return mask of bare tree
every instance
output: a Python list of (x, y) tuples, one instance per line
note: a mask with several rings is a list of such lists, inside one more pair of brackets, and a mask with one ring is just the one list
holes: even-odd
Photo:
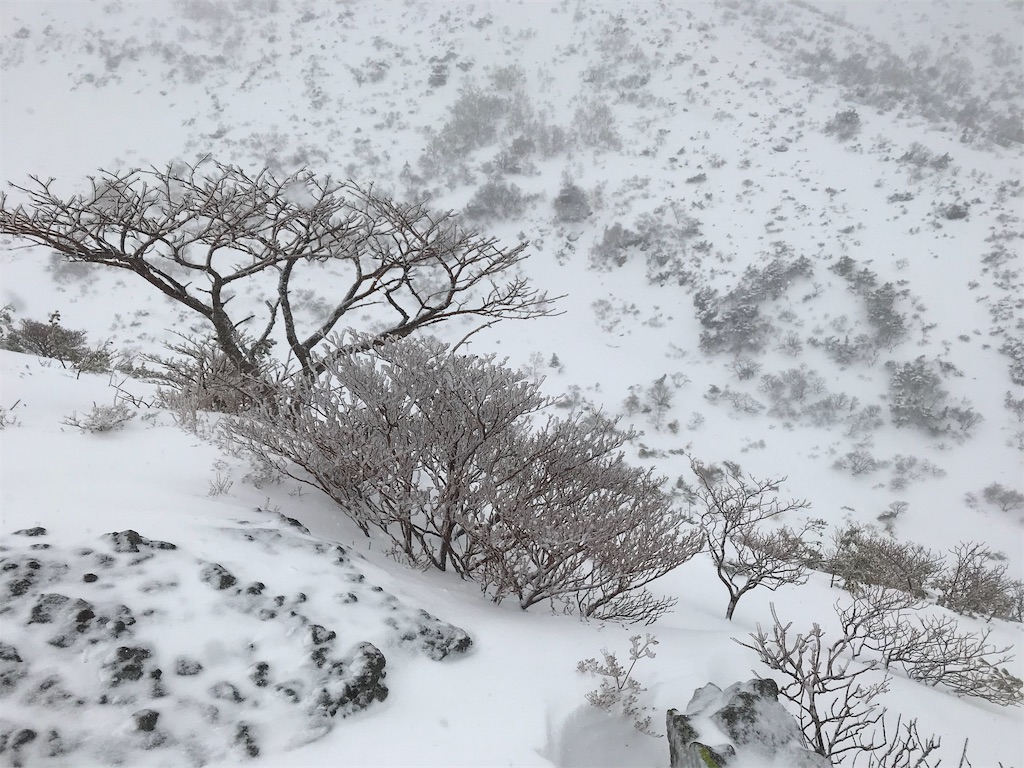
[(538, 383), (488, 357), (462, 355), (430, 339), (387, 340), (370, 347), (363, 336), (349, 338), (338, 353), (325, 356), (325, 375), (302, 385), (300, 409), (283, 408), (269, 401), (223, 423), (227, 439), (287, 474), (325, 491), (368, 536), (372, 528), (389, 538), (396, 556), (420, 567), (450, 570), (477, 581), (496, 602), (514, 596), (523, 609), (547, 600), (592, 617), (653, 621), (674, 603), (674, 599), (651, 595), (644, 586), (693, 557), (701, 548), (701, 534), (687, 526), (687, 517), (661, 489), (663, 480), (625, 462), (621, 448), (633, 435), (601, 415), (580, 410), (560, 419), (547, 414), (554, 402), (540, 394)]
[(767, 631), (759, 625), (750, 642), (735, 641), (756, 652), (764, 664), (787, 679), (779, 686), (780, 694), (794, 705), (806, 739), (813, 750), (839, 764), (865, 764), (882, 768), (929, 765), (927, 758), (940, 744), (936, 737), (921, 739), (915, 721), (897, 722), (891, 737), (887, 732), (885, 712), (878, 698), (888, 690), (891, 672), (901, 667), (910, 679), (929, 685), (942, 685), (959, 694), (973, 696), (1005, 706), (1021, 703), (1021, 681), (997, 666), (1010, 660), (1006, 648), (997, 648), (987, 643), (988, 633), (961, 632), (953, 619), (920, 611), (924, 604), (905, 592), (878, 587), (856, 589), (851, 604), (835, 606), (840, 630), (831, 640), (817, 623), (807, 633), (791, 634), (791, 623), (783, 624), (772, 605), (773, 626)]
[(731, 620), (740, 598), (751, 590), (762, 587), (773, 591), (784, 584), (799, 584), (804, 582), (814, 552), (806, 539), (808, 534), (823, 528), (823, 521), (812, 519), (796, 530), (787, 527), (765, 530), (763, 523), (788, 512), (806, 509), (810, 504), (802, 500), (779, 501), (776, 496), (780, 484), (786, 480), (759, 479), (743, 475), (736, 464), (726, 461), (723, 468), (691, 459), (691, 468), (699, 482), (693, 493), (700, 507), (700, 525), (719, 579), (725, 586), (730, 597), (725, 617)]
[(837, 764), (866, 765), (870, 768), (923, 768), (929, 765), (928, 756), (941, 745), (938, 737), (920, 738), (914, 718), (905, 723), (899, 717), (890, 737), (885, 710), (878, 698), (889, 690), (889, 677), (871, 674), (879, 667), (879, 660), (864, 656), (873, 625), (889, 612), (911, 604), (913, 598), (894, 590), (876, 592), (872, 600), (856, 600), (847, 608), (836, 607), (841, 629), (835, 639), (827, 640), (824, 631), (816, 622), (810, 631), (793, 636), (790, 631), (792, 623), (782, 624), (772, 604), (773, 625), (769, 633), (759, 626), (748, 643), (736, 640), (740, 645), (755, 651), (766, 666), (787, 678), (779, 688), (781, 695), (796, 707), (799, 722), (810, 748)]
[[(405, 337), (418, 330), (460, 316), (482, 318), (486, 324), (500, 318), (532, 318), (552, 314), (552, 300), (512, 273), (525, 256), (525, 243), (510, 248), (458, 226), (452, 213), (432, 213), (424, 205), (399, 203), (350, 181), (340, 182), (303, 170), (279, 179), (266, 170), (251, 176), (240, 168), (203, 160), (192, 164), (150, 170), (100, 171), (87, 192), (62, 198), (53, 181), (34, 177), (28, 186), (12, 185), (27, 201), (17, 203), (0, 193), (0, 231), (53, 249), (72, 261), (103, 265), (132, 272), (166, 296), (196, 312), (208, 322), (220, 348), (240, 373), (256, 376), (279, 321), (290, 353), (308, 376), (321, 372), (325, 361), (314, 351), (344, 318), (371, 311), (380, 328), (367, 343), (391, 336)], [(322, 313), (303, 323), (294, 289), (329, 280), (332, 290)], [(273, 295), (260, 310), (243, 309), (235, 298), (255, 280)]]

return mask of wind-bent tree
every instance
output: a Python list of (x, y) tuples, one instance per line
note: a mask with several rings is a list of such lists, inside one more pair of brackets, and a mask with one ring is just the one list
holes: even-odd
[[(399, 203), (349, 181), (339, 182), (303, 170), (279, 179), (266, 169), (253, 176), (238, 168), (203, 159), (192, 165), (171, 165), (162, 170), (102, 171), (90, 180), (90, 191), (63, 198), (54, 189), (54, 181), (32, 176), (28, 186), (11, 185), (24, 200), (17, 203), (0, 193), (0, 232), (54, 249), (68, 259), (131, 271), (165, 295), (198, 313), (209, 323), (219, 348), (242, 375), (257, 375), (279, 320), (291, 355), (308, 377), (320, 373), (324, 362), (315, 349), (348, 316), (370, 312), (376, 329), (371, 344), (387, 337), (404, 337), (422, 328), (461, 316), (478, 317), (488, 324), (502, 318), (532, 318), (553, 314), (552, 300), (512, 272), (525, 257), (525, 242), (509, 249), (458, 225), (452, 213), (433, 213), (422, 204)], [(326, 304), (317, 320), (300, 326), (298, 292), (313, 285)], [(236, 297), (255, 280), (269, 280), (270, 298), (262, 309), (242, 308)]]
[(724, 469), (715, 465), (706, 465), (694, 459), (690, 467), (699, 481), (693, 493), (699, 505), (698, 513), (701, 528), (719, 579), (727, 589), (729, 596), (726, 618), (731, 620), (740, 598), (751, 590), (762, 587), (773, 591), (784, 584), (800, 584), (805, 581), (809, 563), (814, 553), (805, 536), (824, 527), (823, 521), (811, 520), (795, 531), (787, 527), (765, 530), (761, 523), (788, 512), (806, 509), (810, 504), (802, 500), (779, 501), (776, 495), (783, 480), (760, 479), (744, 476), (736, 463), (724, 462)]

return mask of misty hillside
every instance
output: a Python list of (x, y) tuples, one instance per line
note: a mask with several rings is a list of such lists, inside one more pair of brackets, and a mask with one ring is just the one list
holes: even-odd
[[(849, 522), (948, 556), (964, 542), (979, 542), (1009, 582), (1024, 578), (1024, 282), (1023, 274), (1024, 8), (1020, 2), (446, 2), (340, 2), (264, 0), (5, 2), (2, 4), (0, 171), (10, 203), (23, 202), (35, 176), (67, 196), (87, 189), (89, 178), (120, 170), (209, 167), (214, 161), (281, 178), (304, 170), (457, 215), (457, 221), (509, 248), (526, 243), (520, 274), (557, 301), (552, 316), (493, 324), (461, 318), (429, 328), (443, 340), (527, 371), (567, 414), (590, 409), (641, 432), (626, 448), (631, 461), (653, 469), (680, 504), (691, 503), (691, 460), (737, 463), (745, 473), (781, 480), (781, 493), (810, 503), (784, 516), (790, 527), (821, 519), (820, 546)], [(133, 274), (70, 261), (13, 237), (0, 236), (0, 299), (12, 324), (51, 316), (135, 363), (182, 339), (210, 334), (201, 317), (162, 297)], [(709, 565), (693, 561), (655, 585), (680, 602), (650, 630), (686, 649), (691, 630), (738, 638), (771, 620), (769, 602), (785, 604), (810, 624), (828, 617), (841, 593), (820, 573), (807, 585), (745, 598), (731, 626), (718, 621), (726, 603)], [(949, 765), (969, 737), (977, 766), (1022, 764), (1020, 710), (999, 708), (901, 680), (893, 708), (914, 717), (941, 711)], [(284, 496), (287, 514), (321, 537), (373, 550), (374, 566), (401, 584), (420, 582), (349, 526), (333, 527), (328, 499)], [(701, 664), (655, 682), (656, 707), (672, 706), (662, 685), (679, 684), (681, 698), (720, 673), (722, 687), (749, 677), (757, 659), (731, 646), (718, 669), (712, 644), (700, 647)], [(305, 329), (322, 322), (345, 275), (326, 261), (295, 287), (296, 320)], [(14, 510), (14, 448), (4, 450), (4, 537), (23, 525), (53, 526), (44, 511)], [(471, 588), (426, 609), (474, 634), (464, 619), (482, 622)], [(234, 479), (239, 508), (268, 496), (247, 482), (244, 461), (210, 455)], [(999, 642), (1021, 648), (1022, 624), (1005, 612), (976, 618)], [(273, 297), (274, 282), (253, 280), (233, 300), (258, 312)], [(5, 376), (0, 407), (13, 419), (32, 388)], [(384, 321), (371, 307), (343, 320), (342, 327), (373, 332)], [(110, 380), (155, 404), (154, 386), (131, 380), (129, 366)], [(574, 626), (571, 648), (592, 656), (605, 641)], [(563, 752), (530, 743), (541, 764), (578, 765)], [(534, 704), (564, 718), (567, 697), (541, 695)], [(552, 730), (551, 720), (529, 724), (526, 742)], [(95, 381), (77, 410), (106, 395)], [(407, 586), (415, 600), (430, 601), (433, 587)], [(668, 757), (627, 751), (624, 763)], [(1007, 667), (1018, 679), (1024, 670), (1019, 658)]]

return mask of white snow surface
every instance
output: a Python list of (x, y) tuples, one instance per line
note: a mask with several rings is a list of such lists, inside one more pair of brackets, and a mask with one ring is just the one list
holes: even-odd
[[(817, 82), (794, 71), (795, 50), (823, 45), (905, 57), (922, 44), (938, 80), (954, 54), (972, 62), (959, 97), (1019, 103), (1024, 13), (1017, 2), (827, 3), (740, 2), (358, 2), (250, 0), (0, 0), (0, 178), (24, 185), (33, 173), (71, 194), (99, 169), (160, 166), (202, 157), (285, 173), (304, 167), (444, 208), (462, 208), (487, 176), (482, 166), (516, 136), (509, 125), (447, 177), (415, 179), (431, 130), (440, 131), (462, 87), (490, 88), (499, 67), (520, 66), (532, 109), (550, 125), (573, 126), (577, 108), (606, 103), (622, 140), (619, 148), (594, 148), (579, 142), (511, 180), (536, 197), (520, 218), (481, 225), (508, 245), (530, 240), (524, 273), (560, 300), (558, 317), (499, 324), (473, 337), (470, 349), (534, 371), (550, 394), (576, 393), (611, 414), (620, 414), (631, 387), (669, 375), (676, 397), (660, 431), (641, 412), (625, 418), (646, 432), (630, 451), (672, 481), (688, 472), (687, 453), (709, 461), (734, 460), (757, 476), (784, 477), (783, 496), (806, 498), (832, 529), (850, 520), (871, 524), (895, 500), (909, 505), (894, 524), (894, 535), (945, 552), (963, 541), (980, 541), (1003, 553), (1010, 577), (1024, 577), (1022, 513), (964, 500), (994, 482), (1024, 492), (1024, 427), (1002, 403), (1024, 395), (998, 348), (1021, 335), (1021, 146), (999, 144), (902, 101), (883, 111), (825, 76)], [(769, 671), (734, 640), (771, 621), (770, 604), (797, 630), (831, 626), (842, 593), (817, 573), (804, 585), (746, 595), (731, 622), (723, 618), (727, 597), (703, 555), (651, 585), (680, 602), (652, 627), (631, 627), (487, 601), (473, 584), (444, 573), (411, 571), (387, 556), (385, 544), (364, 537), (326, 497), (293, 482), (256, 486), (244, 461), (176, 425), (173, 413), (146, 406), (120, 431), (90, 435), (64, 422), (127, 393), (151, 403), (155, 386), (116, 375), (78, 374), (53, 360), (0, 351), (0, 556), (70, 564), (0, 619), (0, 641), (21, 651), (37, 679), (62, 678), (33, 697), (0, 696), (0, 719), (39, 731), (28, 753), (41, 760), (46, 730), (57, 727), (74, 750), (47, 765), (486, 766), (667, 766), (667, 745), (590, 706), (584, 698), (599, 682), (576, 671), (577, 662), (608, 649), (624, 659), (633, 633), (655, 634), (657, 655), (636, 665), (655, 731), (705, 683), (727, 686)], [(740, 382), (730, 370), (731, 355), (702, 353), (692, 294), (702, 286), (725, 292), (779, 251), (810, 258), (814, 271), (763, 307), (777, 331), (757, 358), (763, 374), (807, 366), (825, 390), (879, 406), (885, 423), (866, 435), (771, 414), (758, 378)], [(43, 249), (0, 237), (0, 304), (14, 307), (16, 320), (60, 311), (62, 323), (127, 352), (154, 353), (177, 333), (202, 333), (202, 324), (131, 276), (63, 265)], [(210, 697), (217, 681), (250, 681), (254, 663), (268, 662), (273, 682), (317, 681), (308, 634), (313, 623), (335, 632), (336, 658), (369, 641), (386, 655), (388, 697), (348, 717), (320, 718), (253, 682), (240, 702)], [(942, 765), (956, 765), (966, 738), (972, 766), (1024, 765), (1023, 714), (895, 676), (883, 705), (942, 737)], [(88, 601), (99, 615), (127, 604), (137, 618), (133, 643), (151, 648), (167, 695), (125, 685), (121, 700), (98, 704), (120, 641), (51, 646), (53, 624), (25, 623), (32, 601), (51, 591)], [(985, 419), (964, 439), (895, 427), (888, 420), (887, 364), (923, 357), (949, 364), (943, 382), (952, 402), (968, 401)], [(910, 326), (906, 338), (870, 359), (840, 366), (811, 340), (869, 332), (863, 303), (829, 267), (845, 255), (908, 292), (897, 301)], [(637, 230), (645, 213), (675, 225), (692, 216), (701, 232), (675, 251), (692, 283), (653, 285), (641, 250), (621, 267), (594, 269), (590, 251), (614, 223)], [(472, 637), (472, 648), (439, 660), (407, 634), (420, 610)], [(589, 192), (594, 213), (582, 223), (558, 224), (551, 208), (565, 174)], [(264, 583), (261, 596), (216, 590), (198, 578), (207, 564), (218, 563), (245, 585)], [(104, 534), (128, 530), (178, 549), (114, 554)], [(993, 644), (1022, 646), (1022, 624), (963, 618), (964, 629), (991, 629)], [(823, 132), (834, 113), (854, 107), (861, 117), (860, 135), (844, 143)], [(748, 394), (766, 406), (750, 415), (704, 397), (712, 385)], [(836, 470), (833, 462), (859, 448), (890, 464), (862, 476)], [(899, 161), (915, 143), (952, 162), (944, 171)], [(157, 709), (162, 743), (135, 728), (133, 712)], [(246, 723), (261, 752), (250, 757), (236, 738), (238, 723)], [(175, 658), (202, 659), (199, 676), (173, 675)], [(1009, 42), (1008, 65), (987, 54), (997, 33)], [(445, 85), (429, 85), (433, 65), (451, 52)], [(948, 221), (940, 213), (952, 203), (970, 203), (968, 218)], [(310, 284), (311, 320), (317, 292), (329, 296), (330, 274)], [(456, 341), (474, 326), (454, 323), (439, 333)], [(795, 355), (780, 344), (790, 331), (804, 342)], [(258, 618), (281, 594), (280, 617)], [(1001, 242), (1008, 249), (1002, 263), (985, 258)], [(633, 74), (649, 75), (628, 85), (601, 85)], [(112, 554), (116, 563), (104, 572), (97, 554)], [(899, 456), (918, 460), (901, 478)], [(1024, 678), (1020, 653), (1008, 669)], [(237, 299), (261, 306), (256, 290)], [(46, 536), (15, 534), (38, 526)]]

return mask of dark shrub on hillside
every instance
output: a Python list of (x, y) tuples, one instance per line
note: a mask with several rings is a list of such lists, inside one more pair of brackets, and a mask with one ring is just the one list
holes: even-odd
[(825, 133), (833, 135), (840, 141), (846, 141), (851, 139), (859, 133), (861, 126), (861, 122), (858, 114), (856, 110), (851, 108), (847, 110), (836, 113), (826, 125), (825, 129)]
[(925, 429), (934, 434), (942, 432), (945, 428), (945, 409), (947, 404), (948, 392), (942, 388), (941, 378), (932, 365), (922, 356), (911, 362), (902, 363), (888, 362), (885, 367), (890, 371), (889, 393), (890, 397), (890, 413), (894, 423), (898, 426), (915, 426)]
[(571, 183), (566, 183), (562, 188), (554, 201), (555, 215), (556, 221), (563, 223), (573, 223), (583, 221), (592, 214), (586, 193), (581, 187)]
[(367, 536), (373, 530), (391, 542), (397, 557), (418, 567), (453, 571), (476, 582), (496, 602), (513, 597), (524, 609), (541, 602), (592, 618), (653, 621), (676, 601), (650, 594), (644, 586), (693, 557), (701, 548), (701, 534), (688, 528), (688, 515), (662, 491), (663, 479), (627, 463), (621, 448), (637, 435), (618, 429), (615, 422), (584, 409), (556, 419), (550, 410), (558, 403), (542, 394), (539, 383), (487, 356), (462, 355), (431, 339), (373, 340), (368, 336), (354, 336), (327, 355), (323, 377), (278, 392), (291, 407), (269, 404), (223, 422), (224, 434), (234, 444), (291, 477), (323, 490)]
[(942, 209), (942, 216), (948, 220), (954, 220), (963, 219), (967, 217), (969, 209), (969, 205), (956, 203), (947, 206)]
[(486, 182), (478, 189), (464, 209), (466, 216), (477, 221), (485, 221), (504, 220), (518, 217), (524, 214), (529, 206), (530, 198), (517, 185), (498, 180)]
[(15, 328), (10, 309), (5, 307), (0, 313), (0, 348), (60, 360), (86, 372), (110, 371), (112, 364), (112, 355), (103, 345), (91, 349), (87, 344), (85, 331), (66, 328), (60, 324), (60, 312), (52, 312), (47, 323), (29, 319), (21, 319)]
[(942, 573), (944, 558), (919, 544), (901, 542), (858, 525), (849, 524), (833, 535), (833, 547), (824, 555), (825, 566), (835, 579), (841, 580), (843, 588), (852, 591), (864, 586), (878, 586), (898, 590), (917, 597), (924, 597), (933, 581)]

